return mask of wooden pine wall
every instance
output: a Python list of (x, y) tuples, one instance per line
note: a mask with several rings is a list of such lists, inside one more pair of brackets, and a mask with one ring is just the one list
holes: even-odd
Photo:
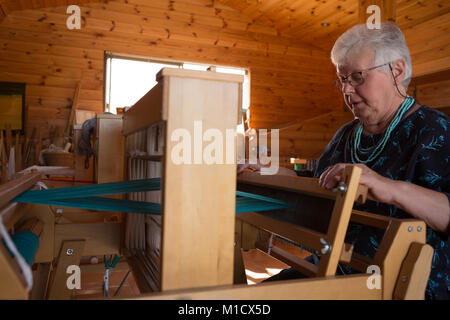
[[(278, 36), (273, 28), (257, 24), (237, 11), (213, 1), (203, 0), (122, 0), (105, 3), (94, 3), (81, 6), (82, 26), (80, 30), (68, 30), (66, 26), (66, 7), (46, 8), (10, 12), (0, 25), (0, 81), (27, 82), (26, 99), (26, 125), (28, 134), (33, 127), (40, 127), (45, 138), (47, 128), (53, 125), (65, 126), (78, 80), (82, 82), (78, 108), (102, 113), (103, 87), (103, 57), (105, 50), (119, 53), (249, 68), (251, 73), (251, 126), (258, 128), (271, 128), (283, 123), (304, 120), (337, 109), (341, 104), (336, 90), (330, 85), (333, 79), (333, 68), (327, 51), (298, 43), (295, 39)], [(325, 84), (329, 89), (323, 90)]]

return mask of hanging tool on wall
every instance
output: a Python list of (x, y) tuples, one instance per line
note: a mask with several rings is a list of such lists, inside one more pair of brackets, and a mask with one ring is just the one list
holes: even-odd
[(81, 80), (76, 87), (73, 101), (69, 116), (64, 133), (65, 138), (66, 137), (70, 137), (73, 127), (73, 121), (76, 109), (77, 109), (78, 105), (80, 92), (81, 86)]
[(29, 165), (30, 155), (33, 144), (37, 129), (34, 126), (32, 133), (32, 134), (27, 143), (26, 149), (25, 160), (25, 167), (29, 167)]

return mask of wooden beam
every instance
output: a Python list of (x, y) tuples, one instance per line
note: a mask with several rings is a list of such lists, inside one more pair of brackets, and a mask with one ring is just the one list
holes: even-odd
[[(237, 218), (245, 223), (273, 234), (275, 234), (283, 238), (304, 246), (313, 250), (320, 251), (323, 246), (320, 241), (320, 237), (324, 239), (325, 235), (320, 233), (308, 230), (308, 229), (293, 225), (289, 223), (280, 221), (257, 213), (249, 212), (251, 213), (243, 213), (238, 215)], [(254, 241), (253, 246), (254, 248)]]
[(72, 239), (85, 239), (86, 241), (83, 251), (84, 255), (91, 256), (109, 254), (118, 254), (120, 250), (120, 223), (78, 223), (76, 224), (59, 224), (55, 225), (54, 244), (54, 251), (56, 255), (60, 250), (60, 248), (64, 245), (65, 241)]
[(173, 290), (160, 293), (146, 294), (136, 297), (132, 297), (129, 299), (150, 300), (171, 300), (175, 299), (190, 300), (198, 299), (203, 300), (303, 300), (301, 299), (312, 300), (377, 300), (381, 298), (381, 290), (372, 290), (368, 289), (367, 284), (368, 274), (355, 274), (357, 275), (336, 276), (321, 278), (314, 278), (295, 280), (290, 280), (262, 283), (252, 286), (245, 285), (223, 286), (207, 288), (180, 290)]
[(70, 300), (72, 295), (72, 291), (67, 287), (67, 280), (69, 275), (66, 273), (67, 267), (71, 265), (75, 265), (79, 266), (85, 244), (85, 240), (76, 240), (72, 241), (64, 241), (59, 252), (56, 269), (54, 273), (54, 277), (49, 290), (48, 297), (49, 300)]
[(427, 74), (425, 74), (421, 76), (414, 77), (412, 78), (410, 86), (413, 85), (411, 86), (417, 85), (417, 86), (431, 83), (444, 81), (449, 80), (450, 80), (450, 69), (446, 69), (446, 70), (439, 71)]
[(123, 119), (123, 123), (122, 132), (125, 137), (133, 133), (148, 127), (149, 126), (154, 123), (162, 120), (162, 116), (160, 108), (162, 104), (163, 100), (163, 90), (162, 86), (159, 82), (147, 93), (127, 111), (124, 114)]
[(242, 237), (242, 222), (236, 218), (235, 225), (235, 231), (234, 254), (234, 269), (233, 284), (238, 284), (247, 283), (247, 279), (246, 276), (244, 263), (242, 255), (242, 243), (241, 245)]
[(346, 184), (347, 188), (346, 192), (337, 196), (329, 224), (326, 239), (332, 246), (330, 251), (322, 256), (320, 261), (318, 273), (319, 276), (331, 276), (335, 275), (340, 258), (343, 251), (345, 237), (350, 219), (353, 205), (356, 198), (357, 190), (362, 170), (358, 167), (352, 166), (344, 169), (342, 180)]
[(26, 288), (25, 280), (16, 261), (13, 259), (8, 251), (2, 243), (0, 243), (0, 284), (1, 282), (0, 291), (0, 299), (28, 299), (28, 292)]
[[(258, 172), (249, 172), (245, 171), (238, 175), (237, 180), (238, 182), (251, 184), (271, 187), (285, 190), (289, 190), (299, 192), (329, 199), (336, 199), (336, 192), (322, 188), (318, 182), (319, 178), (312, 178), (292, 176), (282, 175), (262, 175)], [(367, 187), (358, 184), (357, 191), (356, 201), (363, 203), (367, 200)]]
[(393, 299), (393, 295), (397, 280), (399, 274), (404, 260), (410, 248), (411, 243), (415, 242), (422, 243), (426, 243), (426, 226), (423, 221), (415, 220), (405, 220), (393, 220), (386, 230), (383, 239), (380, 244), (379, 248), (373, 260), (373, 265), (379, 266), (383, 275), (382, 283), (383, 299)]
[(27, 206), (31, 206), (31, 204), (19, 203), (9, 203), (0, 211), (0, 215), (2, 219), (4, 225), (7, 230), (11, 229), (11, 227), (15, 225), (21, 218), (22, 217)]
[(168, 81), (168, 86), (164, 82), (162, 112), (163, 118), (166, 122), (164, 151), (165, 157), (162, 179), (162, 206), (165, 212), (162, 216), (161, 257), (161, 290), (178, 289), (192, 287), (215, 286), (233, 283), (235, 216), (236, 164), (225, 164), (217, 163), (196, 165), (198, 155), (202, 155), (202, 151), (194, 150), (193, 165), (184, 163), (178, 164), (174, 161), (172, 154), (179, 143), (172, 140), (172, 134), (179, 128), (187, 130), (192, 138), (198, 135), (194, 122), (201, 119), (202, 130), (213, 128), (224, 136), (226, 131), (236, 127), (239, 101), (239, 81), (244, 79), (240, 76), (224, 79), (222, 74), (211, 72), (201, 72), (204, 76), (199, 79), (190, 78), (199, 73), (179, 69), (162, 69), (163, 81)]
[[(292, 267), (306, 276), (311, 277), (315, 277), (318, 271), (318, 267), (315, 265), (280, 248), (274, 246), (271, 248), (270, 255), (276, 258)], [(267, 244), (259, 240), (256, 244), (257, 248), (267, 253), (268, 248)]]
[(407, 255), (402, 265), (399, 276), (398, 276), (393, 298), (403, 300), (423, 300), (430, 273), (434, 250), (430, 245), (421, 243), (413, 242), (410, 247)]
[(30, 297), (31, 300), (43, 300), (46, 298), (46, 294), (48, 286), (49, 279), (51, 271), (51, 263), (39, 263), (34, 277), (34, 282)]
[(3, 208), (9, 202), (16, 197), (29, 189), (33, 186), (39, 181), (41, 177), (41, 173), (30, 173), (23, 176), (0, 185), (0, 208)]

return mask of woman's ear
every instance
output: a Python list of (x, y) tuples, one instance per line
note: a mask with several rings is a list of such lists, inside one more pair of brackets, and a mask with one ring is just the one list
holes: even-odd
[(399, 59), (393, 63), (392, 64), (392, 70), (395, 80), (398, 83), (396, 84), (400, 84), (403, 82), (405, 74), (406, 66), (406, 64), (404, 60), (403, 59)]

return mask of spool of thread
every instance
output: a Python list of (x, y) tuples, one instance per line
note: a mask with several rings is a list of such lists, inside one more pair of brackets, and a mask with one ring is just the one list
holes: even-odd
[(25, 229), (24, 231), (20, 231), (14, 234), (11, 238), (15, 245), (17, 249), (23, 257), (27, 264), (31, 266), (32, 265), (39, 247), (39, 237), (34, 233)]

